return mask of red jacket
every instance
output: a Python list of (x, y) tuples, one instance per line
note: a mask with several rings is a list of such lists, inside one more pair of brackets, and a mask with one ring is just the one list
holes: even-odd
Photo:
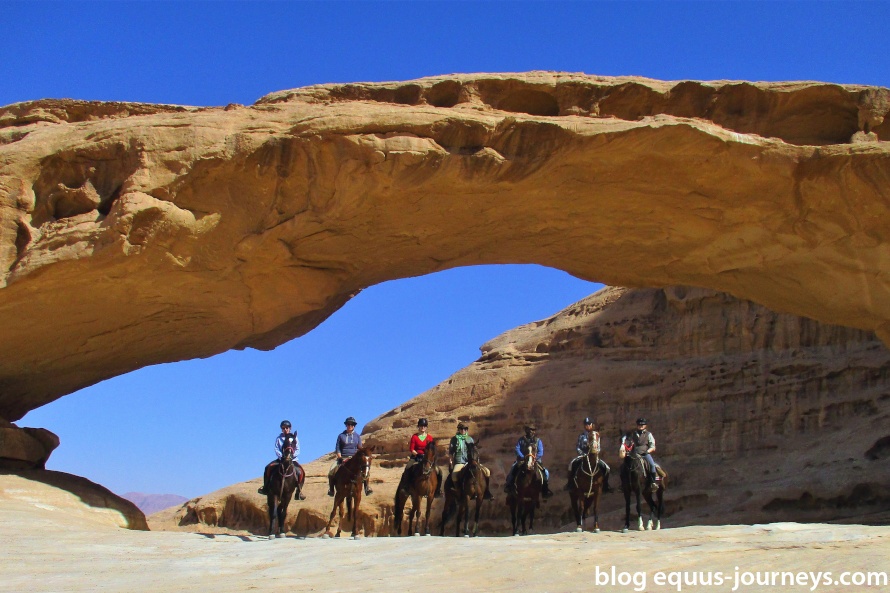
[(421, 441), (417, 434), (412, 435), (410, 442), (409, 449), (413, 454), (422, 455), (425, 453), (426, 446), (434, 439), (431, 434), (427, 433), (425, 441)]

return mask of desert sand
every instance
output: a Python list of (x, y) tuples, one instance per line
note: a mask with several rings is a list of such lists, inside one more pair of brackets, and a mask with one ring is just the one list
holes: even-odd
[(120, 511), (92, 508), (62, 488), (6, 474), (0, 478), (0, 591), (45, 593), (93, 591), (164, 592), (218, 592), (294, 588), (300, 591), (344, 591), (348, 589), (376, 592), (436, 587), (454, 587), (466, 591), (510, 591), (563, 592), (583, 590), (622, 591), (676, 591), (672, 578), (710, 578), (712, 585), (680, 586), (685, 591), (734, 591), (737, 567), (740, 578), (771, 577), (770, 572), (792, 573), (806, 583), (794, 586), (742, 584), (735, 591), (888, 591), (888, 585), (851, 587), (836, 583), (844, 572), (881, 572), (870, 578), (885, 578), (890, 568), (890, 527), (787, 523), (674, 528), (643, 532), (562, 533), (519, 537), (401, 537), (323, 539), (290, 537), (273, 540), (243, 532), (225, 534), (139, 531), (121, 528), (128, 521)]

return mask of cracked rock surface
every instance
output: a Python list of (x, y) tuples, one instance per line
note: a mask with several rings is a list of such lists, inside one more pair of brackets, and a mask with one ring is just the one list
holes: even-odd
[(536, 72), (442, 76), (406, 82), (317, 86), (273, 93), (248, 106), (213, 108), (49, 100), (0, 107), (0, 417), (10, 421), (81, 387), (151, 364), (208, 356), (233, 348), (269, 349), (311, 330), (361, 289), (383, 281), (467, 265), (491, 263), (538, 263), (616, 286), (704, 286), (819, 321), (875, 331), (885, 343), (890, 342), (890, 211), (890, 91), (883, 88), (818, 83), (678, 82)]

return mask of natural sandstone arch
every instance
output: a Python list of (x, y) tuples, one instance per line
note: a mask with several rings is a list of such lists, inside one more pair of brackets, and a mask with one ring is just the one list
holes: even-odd
[(319, 86), (272, 94), (249, 107), (203, 108), (42, 100), (0, 109), (0, 403), (0, 417), (10, 420), (76, 389), (149, 364), (207, 356), (233, 348), (271, 348), (308, 331), (363, 288), (380, 282), (458, 266), (488, 263), (537, 263), (562, 269), (581, 277), (621, 286), (693, 285), (712, 288), (823, 322), (872, 329), (890, 344), (890, 157), (887, 89), (812, 83), (671, 82), (549, 73), (514, 75), (458, 75), (400, 83)]

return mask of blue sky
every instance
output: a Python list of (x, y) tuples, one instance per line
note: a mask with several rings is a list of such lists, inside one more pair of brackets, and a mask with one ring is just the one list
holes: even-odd
[[(0, 105), (49, 97), (201, 105), (247, 104), (272, 91), (320, 83), (399, 80), (450, 73), (555, 70), (604, 75), (638, 75), (664, 79), (812, 80), (890, 86), (889, 4), (882, 2), (525, 2), (178, 2), (0, 2), (6, 27), (0, 41)], [(171, 492), (193, 497), (258, 475), (270, 458), (279, 420), (291, 418), (300, 434), (305, 462), (329, 451), (346, 415), (354, 415), (362, 423), (429, 388), (478, 357), (478, 346), (502, 331), (551, 314), (599, 288), (561, 272), (534, 266), (500, 266), (462, 269), (370, 287), (310, 334), (270, 352), (230, 352), (212, 358), (146, 368), (83, 390), (27, 415), (18, 425), (47, 427), (63, 439), (48, 467), (85, 476), (116, 491)], [(137, 460), (120, 458), (118, 447), (136, 437)]]

